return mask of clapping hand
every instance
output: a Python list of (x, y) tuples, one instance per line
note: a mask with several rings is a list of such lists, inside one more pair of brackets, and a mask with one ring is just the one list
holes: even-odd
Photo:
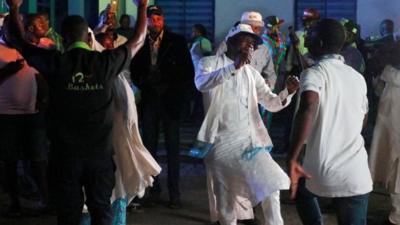
[(289, 76), (286, 81), (286, 87), (289, 93), (290, 94), (291, 94), (298, 90), (300, 85), (300, 83), (297, 77), (293, 76)]

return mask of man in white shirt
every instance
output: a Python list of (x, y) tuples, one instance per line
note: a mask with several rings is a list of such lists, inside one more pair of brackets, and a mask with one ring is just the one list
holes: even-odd
[(300, 84), (296, 78), (290, 77), (287, 82), (287, 87), (278, 95), (274, 94), (257, 70), (248, 64), (254, 47), (261, 39), (254, 33), (249, 25), (240, 24), (231, 29), (227, 37), (227, 52), (221, 55), (206, 57), (200, 61), (195, 79), (196, 86), (203, 94), (206, 111), (206, 116), (197, 138), (199, 144), (196, 152), (206, 152), (205, 161), (209, 185), (213, 188), (209, 189), (209, 199), (215, 201), (215, 205), (210, 204), (210, 210), (218, 220), (221, 225), (237, 225), (238, 208), (245, 208), (252, 211), (252, 207), (261, 202), (266, 225), (282, 225), (283, 221), (280, 212), (279, 190), (288, 188), (288, 177), (272, 158), (269, 153), (272, 147), (272, 142), (258, 112), (258, 102), (270, 111), (275, 112), (281, 110), (289, 104), (292, 96)]
[[(364, 77), (349, 66), (345, 65), (343, 57), (338, 55), (345, 41), (345, 32), (343, 26), (337, 21), (325, 18), (312, 27), (306, 38), (307, 45), (311, 54), (319, 60), (314, 66), (304, 71), (301, 75), (301, 97), (300, 106), (296, 119), (293, 139), (291, 144), (289, 161), (292, 197), (296, 199), (297, 209), (304, 225), (311, 225), (323, 224), (320, 209), (316, 200), (317, 196), (333, 198), (337, 211), (338, 225), (365, 225), (368, 205), (368, 194), (372, 189), (372, 182), (367, 160), (367, 155), (361, 133), (365, 116), (368, 110), (367, 91)], [(306, 144), (303, 167), (298, 163), (306, 139)]]

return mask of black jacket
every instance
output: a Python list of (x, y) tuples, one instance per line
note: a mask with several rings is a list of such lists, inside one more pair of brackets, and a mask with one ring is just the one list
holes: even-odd
[(149, 38), (147, 37), (144, 45), (131, 61), (131, 74), (133, 83), (142, 91), (142, 102), (144, 105), (148, 101), (154, 101), (154, 98), (162, 98), (162, 106), (172, 116), (179, 115), (185, 91), (189, 88), (194, 87), (194, 69), (189, 50), (185, 38), (177, 34), (164, 30), (163, 38), (159, 50), (156, 68), (151, 66), (151, 62)]

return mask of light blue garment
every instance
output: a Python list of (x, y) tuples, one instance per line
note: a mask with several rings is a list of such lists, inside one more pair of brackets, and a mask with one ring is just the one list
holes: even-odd
[[(126, 208), (128, 204), (128, 200), (125, 198), (121, 199), (118, 199), (114, 201), (112, 205), (112, 209), (114, 214), (112, 225), (126, 225)], [(88, 213), (84, 213), (82, 216), (81, 222), (80, 225), (90, 225), (91, 223), (90, 214)]]

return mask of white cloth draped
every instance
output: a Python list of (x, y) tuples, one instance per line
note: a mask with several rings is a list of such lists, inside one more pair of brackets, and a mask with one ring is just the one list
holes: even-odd
[(391, 182), (395, 182), (393, 189), (394, 193), (400, 194), (400, 167), (395, 165), (400, 159), (400, 119), (399, 115), (400, 109), (400, 104), (399, 100), (400, 96), (400, 70), (389, 65), (384, 70), (380, 78), (385, 82), (385, 86), (380, 98), (377, 118), (370, 150), (370, 166), (373, 179), (375, 183), (387, 186)]
[(113, 194), (113, 199), (124, 198), (126, 197), (130, 201), (136, 196), (140, 197), (144, 196), (145, 188), (152, 185), (153, 181), (153, 176), (157, 176), (162, 171), (160, 167), (148, 151), (144, 146), (141, 139), (138, 127), (138, 122), (136, 106), (133, 92), (124, 76), (119, 75), (114, 84), (114, 97), (115, 107), (113, 133), (114, 157), (114, 161), (116, 164), (116, 183)]

